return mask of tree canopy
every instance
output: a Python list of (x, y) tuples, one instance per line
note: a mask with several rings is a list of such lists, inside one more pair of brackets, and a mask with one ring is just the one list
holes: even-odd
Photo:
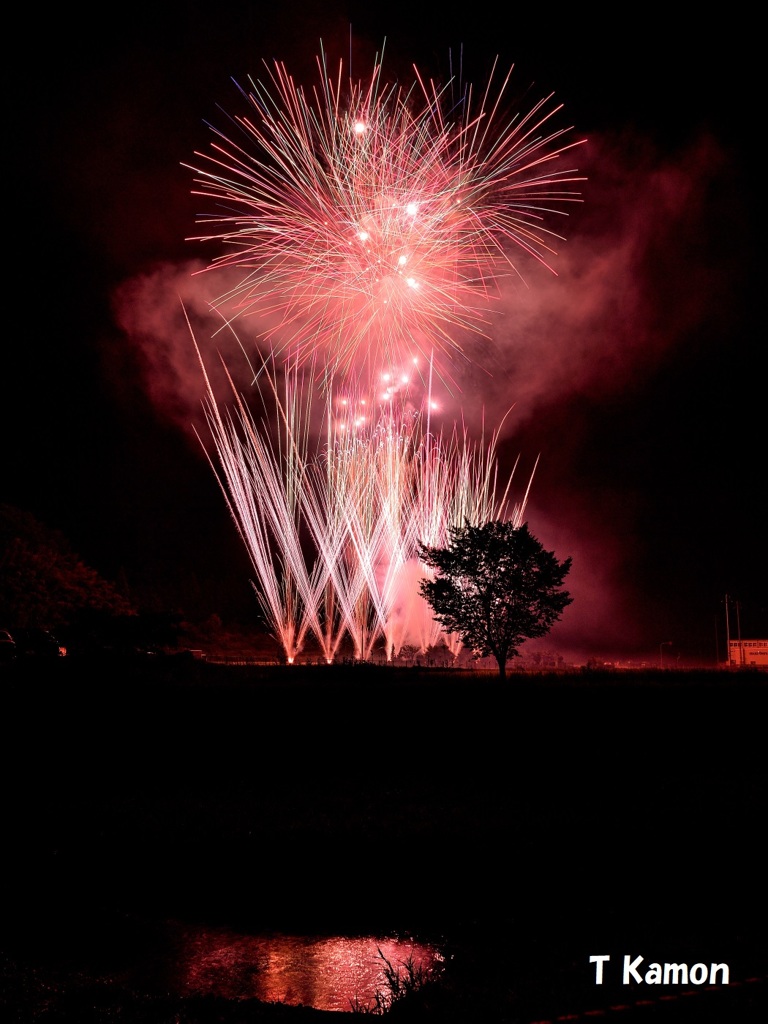
[(476, 657), (492, 655), (498, 663), (500, 676), (505, 677), (507, 660), (519, 654), (519, 648), (524, 641), (546, 635), (573, 598), (561, 586), (573, 563), (571, 558), (560, 561), (530, 533), (527, 524), (517, 527), (512, 522), (492, 521), (480, 526), (466, 525), (450, 529), (449, 543), (443, 549), (421, 545), (420, 557), (437, 575), (420, 583), (420, 591), (432, 608), (435, 620), (448, 632), (456, 633)]

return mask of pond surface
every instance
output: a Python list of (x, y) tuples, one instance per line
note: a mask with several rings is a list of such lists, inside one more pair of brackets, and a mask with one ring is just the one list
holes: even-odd
[(214, 995), (230, 999), (249, 999), (309, 1006), (322, 1010), (349, 1011), (374, 1005), (378, 993), (388, 999), (392, 992), (387, 980), (387, 963), (405, 979), (410, 970), (423, 972), (424, 977), (433, 976), (440, 971), (444, 959), (435, 947), (410, 940), (390, 937), (334, 937), (242, 934), (229, 930), (179, 927), (173, 944), (167, 978), (168, 986), (181, 995)]

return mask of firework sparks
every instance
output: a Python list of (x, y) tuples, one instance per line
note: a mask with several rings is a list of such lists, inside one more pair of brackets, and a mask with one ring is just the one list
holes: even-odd
[(243, 93), (251, 114), (232, 118), (236, 129), (231, 138), (216, 130), (210, 153), (197, 155), (196, 194), (213, 202), (219, 212), (200, 216), (208, 230), (195, 240), (222, 242), (225, 250), (207, 269), (233, 270), (237, 281), (217, 302), (226, 318), (255, 313), (266, 344), (300, 366), (322, 350), (332, 380), (347, 372), (378, 374), (383, 366), (401, 364), (415, 348), (426, 359), (438, 357), (438, 372), (452, 379), (451, 362), (462, 355), (461, 333), (488, 331), (490, 301), (500, 276), (516, 272), (512, 252), (524, 252), (549, 266), (559, 236), (545, 223), (579, 198), (572, 185), (581, 180), (562, 158), (580, 142), (568, 141), (570, 130), (550, 127), (559, 109), (547, 96), (525, 115), (504, 119), (503, 102), (511, 70), (494, 92), (494, 74), (476, 103), (470, 87), (453, 101), (451, 84), (441, 87), (424, 80), (416, 68), (410, 88), (386, 83), (378, 61), (367, 81), (346, 81), (341, 63), (333, 76), (321, 52), (318, 83), (309, 93), (296, 85), (283, 63), (266, 64), (267, 83), (251, 80)]
[(219, 206), (219, 213), (201, 218), (209, 230), (196, 240), (222, 242), (225, 250), (206, 269), (227, 272), (234, 283), (214, 305), (226, 325), (246, 314), (255, 315), (264, 348), (253, 380), (264, 414), (257, 419), (231, 382), (233, 400), (222, 412), (198, 352), (206, 384), (205, 411), (217, 458), (209, 459), (255, 570), (257, 599), (289, 663), (313, 640), (330, 663), (347, 638), (357, 659), (369, 659), (378, 642), (393, 659), (406, 643), (422, 651), (442, 641), (456, 655), (459, 638), (442, 634), (417, 586), (429, 571), (419, 560), (420, 545), (442, 546), (452, 526), (503, 519), (522, 525), (527, 499), (511, 504), (512, 473), (502, 482), (496, 461), (500, 429), (473, 442), (466, 429), (434, 427), (433, 376), (451, 381), (464, 332), (486, 333), (494, 294), (501, 276), (517, 273), (514, 252), (549, 265), (558, 236), (546, 223), (578, 198), (571, 186), (580, 180), (562, 158), (578, 143), (550, 125), (559, 109), (546, 98), (525, 115), (505, 119), (502, 106), (510, 75), (495, 89), (492, 75), (477, 104), (469, 88), (454, 102), (450, 88), (425, 81), (416, 69), (410, 88), (385, 83), (379, 61), (366, 82), (345, 81), (342, 64), (333, 77), (321, 52), (318, 84), (308, 93), (296, 85), (283, 64), (267, 65), (268, 85), (252, 81), (243, 93), (251, 114), (234, 119), (235, 139), (216, 131), (216, 140), (196, 171), (197, 194)]
[(232, 385), (233, 410), (221, 410), (203, 365), (207, 391), (206, 412), (219, 463), (212, 466), (257, 574), (256, 592), (266, 618), (289, 663), (294, 661), (312, 635), (327, 662), (332, 662), (345, 638), (351, 639), (356, 659), (369, 659), (377, 642), (383, 642), (388, 660), (396, 656), (407, 642), (423, 652), (443, 640), (456, 655), (459, 649), (457, 637), (443, 637), (417, 587), (428, 571), (418, 559), (419, 543), (438, 545), (447, 542), (450, 526), (499, 518), (522, 522), (527, 498), (513, 506), (510, 496), (513, 472), (499, 494), (496, 451), (499, 434), (475, 442), (455, 427), (448, 435), (430, 430), (430, 420), (407, 402), (382, 401), (375, 410), (366, 404), (367, 418), (360, 417), (362, 399), (352, 400), (325, 393), (320, 399), (325, 434), (313, 437), (312, 375), (295, 368), (282, 379), (274, 367), (264, 367), (257, 381), (262, 404), (272, 411), (259, 424)]

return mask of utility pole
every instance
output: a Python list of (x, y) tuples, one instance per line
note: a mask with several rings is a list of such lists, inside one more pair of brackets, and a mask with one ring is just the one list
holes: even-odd
[(716, 614), (714, 616), (715, 647), (715, 667), (719, 666), (719, 639), (718, 618)]
[(725, 613), (726, 635), (726, 667), (730, 667), (731, 660), (730, 643), (729, 614), (729, 598), (727, 594), (725, 596)]

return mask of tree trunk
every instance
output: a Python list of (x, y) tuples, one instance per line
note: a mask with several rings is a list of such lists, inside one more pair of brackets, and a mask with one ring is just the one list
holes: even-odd
[(506, 680), (506, 664), (507, 660), (506, 657), (498, 656), (496, 659), (498, 664), (499, 670), (499, 675), (501, 680)]

